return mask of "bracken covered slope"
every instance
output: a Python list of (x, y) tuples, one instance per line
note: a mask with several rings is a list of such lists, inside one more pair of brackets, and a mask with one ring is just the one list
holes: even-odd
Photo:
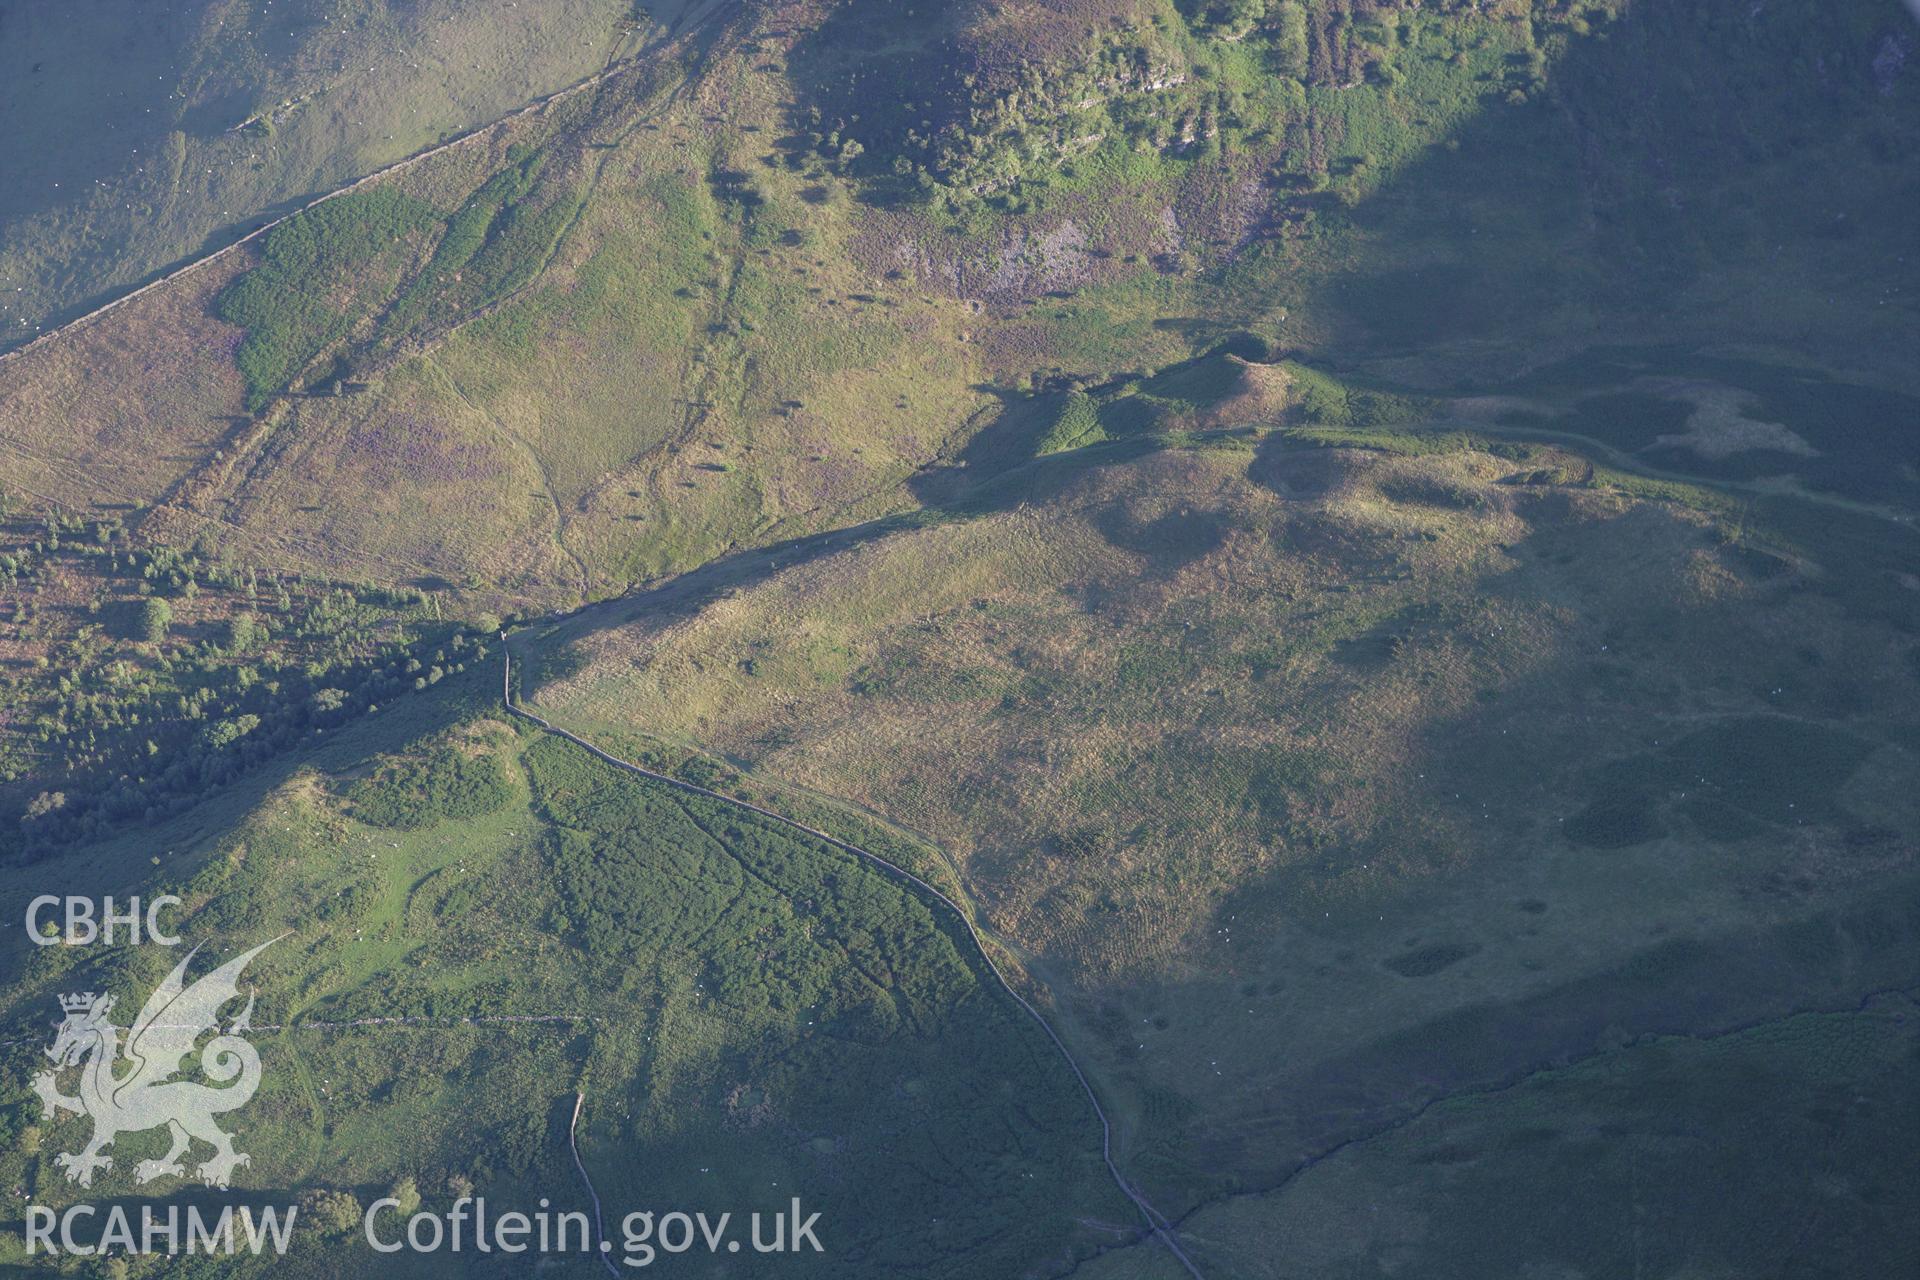
[[(1113, 1189), (1071, 1072), (984, 984), (956, 920), (798, 839), (667, 793), (491, 719), (504, 620), (529, 707), (623, 756), (885, 850), (956, 896), (1114, 1117), (1114, 1155), (1207, 1276), (1901, 1274), (1920, 1254), (1912, 1164), (1920, 726), (1920, 278), (1920, 29), (1902, 4), (1055, 0), (825, 0), (628, 12), (524, 3), (540, 47), (487, 90), (502, 111), (618, 56), (605, 76), (310, 209), (116, 308), (0, 361), (0, 767), (9, 894), (54, 875), (124, 890), (181, 885), (206, 928), (299, 931), (272, 971), (290, 1062), (270, 1123), (290, 1144), (250, 1188), (361, 1193), (413, 1173), (429, 1196), (544, 1177), (577, 1086), (589, 1165), (635, 1197), (707, 1178), (827, 1187), (869, 1273), (1186, 1275)], [(502, 1051), (436, 1039), (422, 1089), (387, 1037), (308, 1048), (299, 1021), (463, 1017), (489, 1009), (602, 1017)], [(249, 178), (244, 219), (431, 140), (399, 132)], [(342, 39), (503, 27), (423, 4), (259, 54), (274, 86)], [(61, 205), (9, 222), (7, 271), (34, 271), (116, 225)], [(73, 963), (38, 951), (4, 1004), (24, 1038)], [(82, 289), (35, 283), (46, 315), (185, 253), (153, 241)], [(337, 1114), (327, 1090), (422, 1125), (417, 1159)], [(335, 88), (261, 127), (314, 147)], [(58, 1191), (49, 1160), (23, 1144), (0, 1177)], [(113, 189), (97, 137), (58, 163)], [(33, 1125), (25, 1087), (0, 1097), (11, 1134)], [(83, 979), (117, 991), (154, 975), (103, 965)], [(416, 105), (370, 80), (365, 102)]]

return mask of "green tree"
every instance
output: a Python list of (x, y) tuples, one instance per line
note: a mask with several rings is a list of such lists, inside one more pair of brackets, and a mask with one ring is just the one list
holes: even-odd
[(1098, 418), (1096, 402), (1086, 392), (1076, 390), (1066, 396), (1037, 446), (1036, 453), (1043, 456), (1097, 442), (1106, 438)]
[(227, 648), (232, 652), (238, 653), (249, 652), (259, 647), (266, 640), (265, 630), (252, 613), (241, 612), (232, 616), (226, 623)]
[(209, 727), (205, 733), (205, 739), (208, 745), (216, 749), (225, 748), (259, 727), (261, 721), (259, 715), (245, 714), (235, 718), (218, 721)]
[(1284, 0), (1277, 7), (1277, 34), (1274, 46), (1279, 71), (1290, 77), (1299, 78), (1305, 75), (1309, 64), (1308, 29), (1305, 8), (1296, 0)]
[(158, 643), (166, 639), (172, 620), (172, 611), (165, 599), (158, 597), (149, 597), (141, 603), (139, 618), (139, 635), (149, 643)]
[(343, 1234), (360, 1226), (362, 1210), (357, 1198), (350, 1192), (343, 1190), (332, 1191), (315, 1188), (301, 1195), (299, 1203), (300, 1212), (314, 1223), (325, 1234)]
[(1227, 38), (1238, 39), (1250, 32), (1266, 16), (1267, 0), (1226, 0), (1213, 11), (1215, 25)]
[(397, 1202), (396, 1210), (397, 1216), (403, 1219), (409, 1218), (421, 1208), (421, 1197), (414, 1177), (408, 1175), (400, 1178), (391, 1185), (388, 1195)]

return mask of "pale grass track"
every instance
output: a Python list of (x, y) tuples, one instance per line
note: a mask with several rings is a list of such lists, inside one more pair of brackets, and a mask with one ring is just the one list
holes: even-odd
[[(585, 1099), (584, 1091), (577, 1091), (575, 1104), (569, 1126), (569, 1146), (574, 1163), (585, 1185), (593, 1205), (597, 1238), (602, 1242), (607, 1240), (602, 1205), (596, 1189), (581, 1157), (576, 1138), (577, 1126)], [(600, 1260), (610, 1273), (618, 1279), (622, 1273), (615, 1267), (606, 1250), (602, 1249), (599, 1253)]]

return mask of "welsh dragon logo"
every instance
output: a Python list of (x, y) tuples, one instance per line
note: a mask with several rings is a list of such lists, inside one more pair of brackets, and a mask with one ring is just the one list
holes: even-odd
[[(196, 1139), (215, 1149), (197, 1168), (197, 1177), (210, 1186), (226, 1188), (235, 1169), (251, 1160), (215, 1122), (215, 1117), (242, 1107), (256, 1094), (262, 1070), (256, 1049), (245, 1038), (255, 1002), (251, 994), (242, 1013), (221, 1033), (218, 1022), (220, 1008), (237, 997), (240, 972), (275, 939), (249, 950), (188, 986), (185, 976), (197, 947), (158, 985), (125, 1035), (125, 1059), (121, 1057), (123, 1030), (110, 1021), (113, 997), (87, 992), (60, 997), (64, 1017), (48, 1055), (57, 1069), (39, 1073), (32, 1082), (49, 1121), (65, 1111), (93, 1118), (93, 1136), (81, 1152), (59, 1154), (54, 1161), (72, 1182), (90, 1187), (95, 1171), (110, 1169), (113, 1158), (101, 1153), (120, 1135), (166, 1126), (172, 1143), (164, 1158), (141, 1160), (134, 1168), (135, 1181), (143, 1184), (166, 1176), (185, 1176), (181, 1160)], [(200, 1050), (199, 1069), (222, 1088), (175, 1078), (200, 1039), (208, 1031), (217, 1033)], [(58, 1072), (77, 1066), (81, 1069), (77, 1097), (59, 1093)]]

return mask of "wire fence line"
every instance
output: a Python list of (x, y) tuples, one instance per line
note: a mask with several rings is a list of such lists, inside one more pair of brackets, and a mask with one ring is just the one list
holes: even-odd
[(1052, 1024), (1011, 985), (994, 959), (971, 915), (955, 900), (923, 878), (870, 851), (766, 807), (650, 769), (617, 756), (515, 703), (512, 694), (512, 668), (508, 633), (502, 629), (503, 704), (509, 713), (527, 719), (549, 733), (568, 740), (617, 768), (745, 810), (847, 852), (923, 892), (951, 911), (960, 921), (988, 969), (1004, 992), (1041, 1028), (1078, 1081), (1100, 1123), (1102, 1131), (1102, 1160), (1113, 1182), (1145, 1219), (1153, 1236), (1163, 1242), (1194, 1280), (1204, 1280), (1204, 1276), (1178, 1243), (1173, 1226), (1122, 1173), (1112, 1154), (1112, 1123), (1091, 1082)]
[[(1091, 1081), (1054, 1027), (1006, 978), (972, 917), (957, 901), (925, 879), (868, 850), (761, 805), (646, 768), (622, 758), (516, 704), (512, 696), (512, 667), (507, 633), (502, 631), (503, 703), (508, 712), (578, 746), (616, 768), (747, 811), (854, 856), (933, 899), (960, 920), (981, 959), (1000, 988), (1041, 1029), (1076, 1078), (1102, 1128), (1101, 1157), (1111, 1180), (1141, 1215), (1153, 1237), (1161, 1241), (1195, 1280), (1205, 1278), (1178, 1242), (1172, 1225), (1125, 1176), (1112, 1155), (1112, 1122)], [(337, 1020), (314, 1019), (246, 1028), (268, 1033), (314, 1030), (344, 1030), (402, 1026), (434, 1027), (591, 1024), (605, 1019), (581, 1014), (506, 1014), (465, 1016), (382, 1016)], [(568, 1143), (575, 1163), (600, 1215), (599, 1199), (579, 1152), (575, 1134), (585, 1095), (577, 1090)], [(38, 1042), (40, 1036), (0, 1040), (0, 1048)]]
[(473, 144), (513, 121), (529, 116), (587, 91), (638, 66), (674, 37), (702, 26), (727, 5), (715, 3), (682, 30), (677, 23), (663, 31), (656, 40), (569, 85), (530, 100), (503, 115), (472, 126), (430, 146), (393, 161), (333, 189), (305, 200), (288, 212), (271, 218), (222, 246), (179, 265), (94, 308), (61, 323), (18, 346), (0, 352), (0, 367), (65, 335), (70, 334), (156, 290), (235, 253), (283, 223), (322, 204), (374, 184), (446, 152)]
[[(435, 1016), (390, 1016), (343, 1020), (303, 1020), (282, 1024), (263, 1024), (242, 1028), (242, 1032), (275, 1033), (312, 1030), (339, 1030), (394, 1026), (418, 1026), (448, 1028), (465, 1026), (598, 1023), (607, 1019), (594, 1015), (552, 1014), (530, 1015)], [(202, 1030), (206, 1028), (187, 1024), (152, 1024), (147, 1030)], [(17, 1037), (0, 1041), (0, 1048), (39, 1042), (43, 1037)]]
[[(578, 1124), (585, 1099), (584, 1090), (575, 1090), (575, 1103), (569, 1125), (568, 1138), (572, 1158), (592, 1202), (597, 1236), (603, 1242), (607, 1237), (601, 1200), (581, 1156), (576, 1137)], [(622, 1274), (614, 1265), (604, 1248), (600, 1255), (602, 1263), (617, 1280)]]

